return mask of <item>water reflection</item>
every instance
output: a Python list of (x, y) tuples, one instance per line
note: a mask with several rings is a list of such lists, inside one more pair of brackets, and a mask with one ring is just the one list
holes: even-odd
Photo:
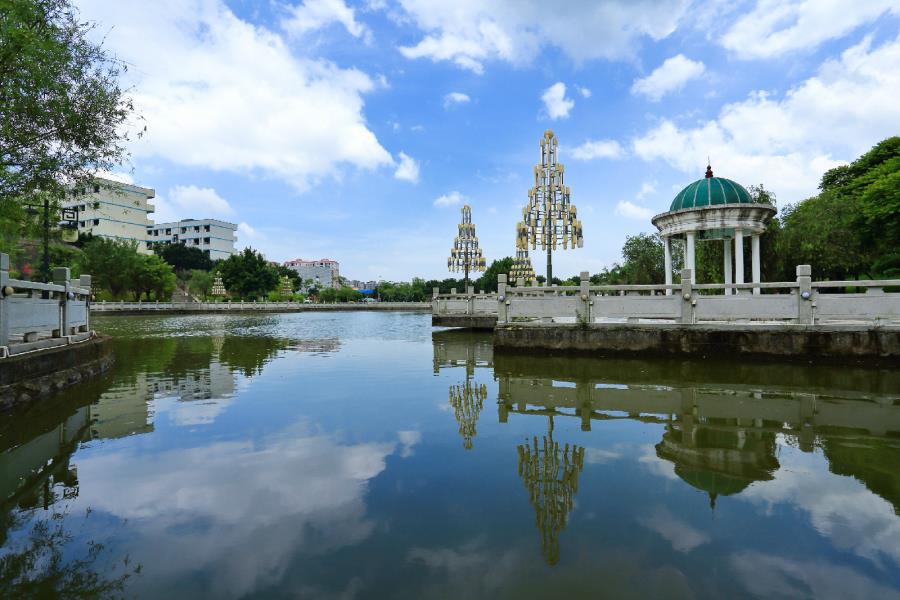
[[(823, 453), (831, 472), (856, 478), (900, 513), (900, 462), (900, 385), (886, 391), (884, 377), (870, 377), (868, 385), (860, 385), (860, 373), (849, 368), (838, 375), (821, 370), (818, 377), (797, 379), (799, 370), (749, 364), (737, 369), (711, 364), (702, 369), (683, 363), (521, 357), (496, 356), (495, 373), (499, 383), (498, 419), (506, 424), (512, 415), (578, 419), (583, 433), (608, 422), (630, 421), (663, 426), (661, 439), (640, 460), (665, 476), (669, 473), (707, 496), (712, 510), (721, 496), (741, 497), (751, 502), (794, 501), (810, 513), (820, 531), (835, 532), (836, 543), (872, 558), (881, 552), (900, 560), (900, 527), (893, 517), (857, 497), (860, 508), (850, 516), (834, 506), (815, 506), (822, 494), (799, 492), (794, 486), (808, 486), (808, 477), (792, 484), (796, 473), (781, 470), (780, 446), (793, 447), (806, 454)], [(671, 514), (665, 518), (643, 517), (656, 530), (675, 530)], [(889, 532), (885, 535), (859, 534), (875, 527)], [(676, 547), (692, 536), (681, 527), (685, 540), (672, 542)], [(847, 531), (846, 523), (853, 521), (860, 531)], [(542, 549), (548, 543), (542, 532)]]
[(557, 441), (553, 439), (553, 416), (548, 418), (548, 432), (543, 436), (540, 445), (536, 436), (530, 441), (517, 446), (518, 456), (518, 472), (528, 492), (528, 499), (535, 512), (535, 523), (541, 535), (541, 551), (548, 564), (553, 565), (557, 564), (560, 558), (559, 535), (566, 525), (569, 513), (574, 507), (574, 496), (578, 489), (578, 478), (584, 467), (585, 448), (573, 445), (571, 451), (568, 442), (562, 449)]
[(464, 331), (455, 331), (451, 330), (432, 333), (433, 347), (433, 368), (435, 375), (442, 369), (463, 369), (465, 378), (461, 383), (449, 385), (448, 402), (456, 420), (459, 433), (463, 440), (463, 446), (467, 451), (473, 448), (473, 439), (477, 434), (477, 423), (483, 408), (484, 402), (488, 394), (487, 385), (473, 381), (476, 368), (487, 369), (493, 365), (493, 349), (490, 339), (481, 334)]

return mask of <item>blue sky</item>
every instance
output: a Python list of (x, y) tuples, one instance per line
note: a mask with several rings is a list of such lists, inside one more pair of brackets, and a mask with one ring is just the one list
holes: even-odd
[(108, 48), (131, 66), (125, 77), (142, 118), (130, 124), (148, 131), (130, 144), (131, 164), (123, 176), (156, 190), (157, 220), (216, 217), (239, 223), (239, 247), (253, 245), (273, 260), (328, 257), (340, 261), (343, 275), (355, 279), (443, 278), (462, 202), (469, 202), (487, 260), (514, 254), (515, 226), (526, 199), (542, 133), (549, 127), (557, 133), (568, 185), (584, 226), (584, 248), (557, 254), (555, 274), (596, 271), (618, 259), (626, 235), (653, 230), (648, 217), (665, 210), (679, 189), (703, 175), (708, 154), (716, 174), (749, 185), (760, 182), (776, 193), (780, 206), (812, 195), (824, 170), (854, 158), (900, 127), (900, 0), (706, 1), (671, 0), (569, 1), (552, 8), (535, 0), (266, 1), (234, 0), (77, 0), (84, 17), (96, 22)]

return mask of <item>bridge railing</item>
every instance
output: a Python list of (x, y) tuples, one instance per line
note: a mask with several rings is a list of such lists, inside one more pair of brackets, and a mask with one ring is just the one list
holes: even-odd
[(440, 315), (497, 315), (497, 293), (474, 292), (474, 286), (469, 286), (468, 290), (462, 293), (457, 293), (456, 288), (452, 288), (450, 294), (441, 294), (438, 288), (433, 288), (432, 305), (433, 314)]
[[(687, 324), (725, 322), (763, 322), (813, 324), (841, 322), (900, 323), (900, 293), (891, 291), (900, 288), (900, 280), (842, 281), (811, 282), (810, 265), (799, 265), (796, 281), (734, 284), (695, 284), (691, 270), (682, 270), (682, 283), (666, 285), (590, 285), (588, 272), (582, 272), (579, 286), (525, 286), (521, 279), (511, 287), (503, 274), (498, 277), (498, 323), (531, 322), (670, 322)], [(834, 293), (848, 288), (859, 290), (853, 293)]]
[(53, 283), (41, 283), (14, 279), (9, 276), (9, 255), (0, 254), (0, 358), (29, 351), (62, 345), (90, 338), (90, 311), (91, 277), (83, 274), (76, 282), (72, 280), (69, 268), (56, 268), (53, 272)]

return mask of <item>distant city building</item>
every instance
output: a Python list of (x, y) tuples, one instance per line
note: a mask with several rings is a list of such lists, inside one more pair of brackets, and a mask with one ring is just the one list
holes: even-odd
[(213, 219), (187, 219), (182, 221), (156, 224), (149, 224), (146, 229), (147, 244), (151, 248), (161, 244), (181, 243), (187, 246), (201, 249), (214, 260), (225, 259), (236, 253), (235, 245), (237, 225), (232, 223)]
[(288, 267), (297, 272), (303, 284), (303, 290), (307, 288), (307, 282), (311, 280), (314, 286), (336, 288), (340, 287), (339, 262), (330, 259), (310, 260), (296, 259), (284, 262), (284, 266)]
[(155, 208), (147, 202), (156, 196), (153, 189), (96, 177), (93, 182), (69, 189), (61, 203), (62, 209), (73, 209), (77, 211), (77, 226), (79, 233), (111, 239), (137, 242), (138, 252), (149, 253), (146, 234), (148, 226), (152, 225), (149, 214), (153, 212)]

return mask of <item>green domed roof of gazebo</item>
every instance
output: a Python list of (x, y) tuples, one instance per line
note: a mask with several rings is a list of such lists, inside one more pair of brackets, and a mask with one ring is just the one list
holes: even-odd
[(687, 186), (674, 198), (669, 210), (673, 211), (685, 209), (728, 204), (750, 204), (754, 203), (749, 193), (743, 186), (729, 179), (712, 176), (712, 169), (708, 166), (706, 177), (694, 182)]

